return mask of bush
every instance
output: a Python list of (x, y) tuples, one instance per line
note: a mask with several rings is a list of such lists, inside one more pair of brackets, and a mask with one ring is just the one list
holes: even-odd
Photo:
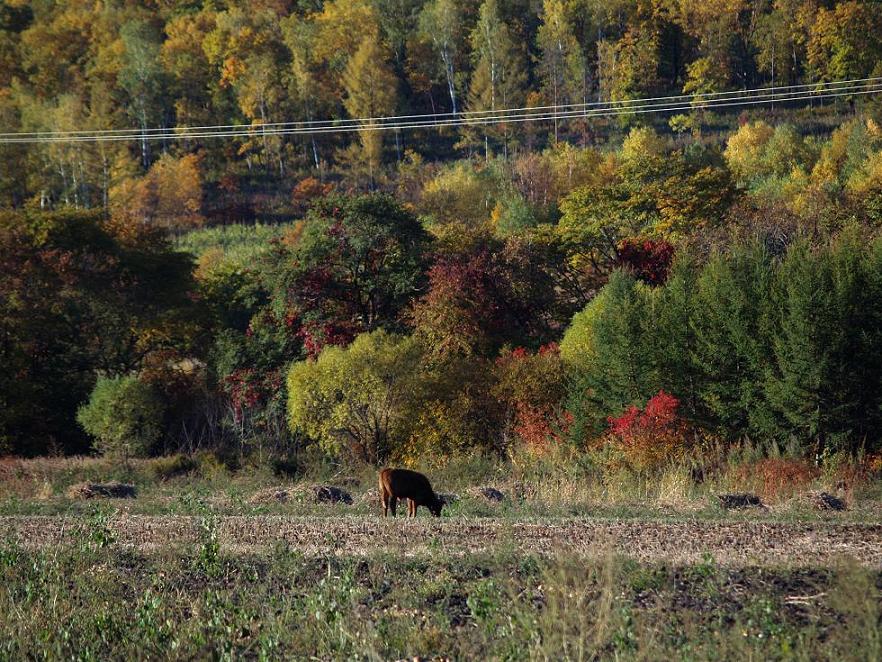
[(78, 410), (77, 419), (83, 429), (95, 439), (94, 445), (96, 450), (103, 455), (120, 456), (126, 459), (132, 456), (138, 457), (146, 455), (152, 445), (158, 441), (162, 433), (164, 406), (152, 387), (142, 382), (134, 375), (118, 377), (99, 377), (88, 402)]
[(684, 459), (688, 445), (688, 433), (687, 424), (678, 416), (679, 401), (676, 397), (663, 391), (649, 399), (642, 411), (632, 404), (620, 417), (609, 417), (610, 431), (606, 442), (623, 457), (625, 463), (632, 468), (641, 471), (656, 470), (674, 461)]
[(796, 492), (805, 488), (819, 476), (819, 470), (808, 462), (802, 459), (782, 458), (767, 458), (754, 462), (736, 467), (733, 473), (733, 483), (741, 488), (746, 486), (766, 500), (773, 500), (791, 496)]
[(153, 462), (151, 466), (152, 471), (156, 479), (163, 481), (193, 473), (199, 469), (199, 464), (191, 456), (179, 454), (178, 455), (156, 458)]

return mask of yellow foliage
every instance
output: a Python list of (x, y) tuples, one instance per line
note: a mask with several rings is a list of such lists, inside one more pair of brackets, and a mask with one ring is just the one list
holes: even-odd
[(745, 182), (759, 173), (764, 148), (774, 133), (774, 129), (762, 120), (742, 125), (728, 140), (724, 155), (730, 169), (740, 182)]
[(877, 192), (882, 192), (882, 150), (871, 155), (865, 162), (862, 167), (851, 176), (848, 181), (846, 187), (849, 192), (861, 196)]
[(485, 224), (496, 204), (498, 195), (498, 184), (487, 170), (477, 170), (468, 163), (459, 163), (452, 167), (446, 169), (426, 184), (422, 192), (420, 208), (423, 212), (432, 216), (438, 223), (458, 222), (473, 226)]
[(650, 127), (637, 127), (632, 129), (624, 140), (620, 154), (624, 163), (640, 163), (648, 159), (659, 158), (664, 156), (666, 149), (666, 142)]

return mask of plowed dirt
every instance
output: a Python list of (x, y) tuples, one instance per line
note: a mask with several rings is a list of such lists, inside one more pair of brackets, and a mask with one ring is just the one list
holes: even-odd
[[(583, 518), (521, 521), (500, 518), (419, 520), (346, 517), (229, 516), (216, 519), (221, 548), (236, 553), (261, 550), (283, 542), (307, 555), (371, 555), (380, 551), (400, 555), (466, 554), (496, 551), (505, 546), (513, 551), (552, 554), (600, 555), (615, 552), (643, 561), (668, 561), (682, 564), (701, 562), (710, 554), (717, 563), (734, 566), (750, 565), (771, 566), (783, 565), (824, 566), (846, 557), (868, 567), (882, 567), (882, 525), (748, 522), (664, 522)], [(123, 515), (109, 523), (117, 544), (146, 552), (199, 542), (199, 517)], [(81, 517), (0, 517), (0, 538), (30, 548), (77, 542), (88, 533)]]

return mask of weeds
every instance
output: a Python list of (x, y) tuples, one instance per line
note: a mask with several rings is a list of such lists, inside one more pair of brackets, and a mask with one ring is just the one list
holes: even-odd
[(443, 655), (456, 659), (812, 659), (861, 660), (880, 659), (880, 573), (848, 565), (831, 571), (728, 569), (709, 561), (690, 567), (641, 564), (610, 555), (594, 559), (498, 555), (409, 559), (307, 558), (279, 546), (263, 555), (233, 556), (224, 559), (224, 573), (193, 573), (187, 560), (170, 552), (136, 557), (112, 546), (105, 548), (99, 575), (90, 570), (94, 563), (73, 545), (48, 553), (5, 547), (0, 550), (0, 658), (94, 659), (155, 657), (229, 659), (243, 658), (398, 659), (403, 657)]

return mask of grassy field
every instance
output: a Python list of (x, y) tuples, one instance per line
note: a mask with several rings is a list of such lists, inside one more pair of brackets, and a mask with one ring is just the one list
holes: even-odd
[[(431, 472), (438, 490), (458, 496), (438, 521), (423, 514), (415, 520), (379, 518), (373, 471), (343, 472), (330, 466), (311, 475), (286, 478), (266, 466), (232, 470), (212, 458), (135, 461), (127, 467), (90, 459), (0, 460), (0, 659), (359, 659), (370, 660), (425, 659), (722, 660), (882, 660), (882, 500), (875, 482), (850, 487), (847, 511), (817, 511), (800, 495), (806, 490), (827, 488), (823, 478), (768, 499), (766, 509), (723, 511), (714, 495), (733, 486), (725, 481), (686, 484), (674, 476), (648, 483), (604, 485), (587, 474), (525, 475), (510, 467), (474, 462)], [(135, 499), (78, 499), (73, 488), (85, 480), (125, 480), (137, 486)], [(308, 488), (316, 482), (343, 486), (352, 496), (352, 505), (315, 503)], [(507, 495), (501, 503), (487, 501), (474, 487), (495, 485)], [(283, 489), (289, 498), (283, 503), (274, 498)]]

